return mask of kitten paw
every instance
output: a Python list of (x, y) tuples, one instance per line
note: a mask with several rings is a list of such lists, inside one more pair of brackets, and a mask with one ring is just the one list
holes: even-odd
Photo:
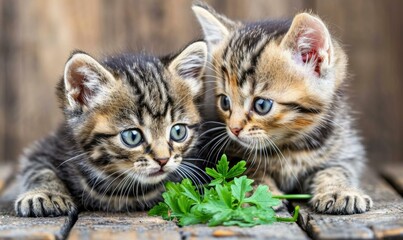
[(373, 204), (372, 200), (369, 196), (364, 194), (356, 189), (350, 188), (348, 189), (335, 189), (321, 193), (316, 193), (310, 202), (316, 212), (322, 213), (333, 214), (351, 214), (362, 213), (367, 211), (371, 208)]
[(73, 202), (70, 196), (58, 193), (47, 192), (43, 191), (32, 191), (21, 194), (15, 202), (15, 210), (17, 215), (21, 217), (53, 217), (65, 215), (78, 211), (77, 210), (76, 206)]

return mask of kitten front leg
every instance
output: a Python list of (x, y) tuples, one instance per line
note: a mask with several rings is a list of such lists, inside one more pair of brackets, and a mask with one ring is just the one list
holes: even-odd
[(70, 214), (77, 211), (77, 208), (72, 199), (67, 189), (61, 180), (57, 177), (56, 173), (47, 166), (43, 166), (43, 168), (39, 168), (33, 164), (29, 164), (21, 177), (23, 189), (23, 193), (19, 195), (15, 203), (15, 210), (17, 215), (23, 217), (53, 217)]
[(341, 167), (332, 167), (317, 172), (312, 177), (309, 183), (313, 196), (310, 203), (314, 210), (320, 213), (335, 214), (353, 214), (366, 212), (372, 207), (373, 203), (371, 198), (359, 189), (353, 186), (352, 181), (353, 176), (349, 175), (349, 171)]

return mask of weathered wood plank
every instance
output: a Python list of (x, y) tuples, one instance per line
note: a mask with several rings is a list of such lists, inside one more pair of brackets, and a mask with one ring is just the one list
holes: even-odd
[(0, 194), (1, 194), (5, 187), (5, 181), (7, 180), (11, 173), (12, 168), (11, 165), (6, 165), (2, 164), (1, 166), (0, 164)]
[[(79, 219), (69, 235), (69, 240), (82, 239), (124, 239), (128, 238), (137, 239), (212, 239), (226, 237), (248, 239), (309, 239), (296, 223), (277, 223), (270, 225), (264, 225), (251, 228), (227, 227), (209, 227), (205, 225), (197, 225), (180, 228), (173, 222), (165, 221), (158, 217), (149, 217), (145, 212), (114, 214), (85, 212), (79, 216)], [(279, 211), (279, 215), (283, 217), (291, 217), (285, 208)]]
[(146, 212), (126, 213), (118, 214), (95, 212), (93, 213), (85, 212), (80, 214), (79, 218), (69, 236), (70, 240), (82, 239), (87, 240), (99, 240), (106, 239), (104, 240), (123, 239), (166, 239), (181, 239), (179, 228), (172, 222), (165, 221), (158, 217), (148, 217)]
[(314, 0), (316, 5), (315, 10), (328, 24), (332, 33), (341, 41), (348, 54), (349, 60), (349, 71), (353, 77), (347, 79), (350, 96), (355, 110), (360, 112), (357, 125), (361, 129), (371, 163), (381, 166), (386, 162), (390, 163), (400, 161), (402, 157), (401, 142), (403, 131), (403, 108), (399, 107), (402, 101), (401, 89), (403, 89), (401, 78), (403, 71), (402, 65), (392, 64), (400, 61), (403, 51), (402, 41), (403, 37), (401, 11), (403, 7), (403, 1), (395, 0), (374, 1), (360, 0), (352, 1), (348, 0), (328, 1)]
[(71, 224), (70, 223), (67, 217), (45, 218), (24, 218), (16, 217), (14, 213), (13, 206), (13, 202), (5, 202), (0, 200), (0, 239), (42, 239), (47, 240), (64, 238), (62, 237), (65, 236), (69, 229), (64, 226)]
[[(6, 140), (5, 138), (6, 128), (6, 120), (4, 116), (6, 112), (6, 103), (5, 99), (6, 91), (6, 84), (4, 80), (0, 79), (0, 112), (2, 113), (0, 116), (0, 162), (5, 162), (5, 152), (6, 150), (4, 144)], [(5, 46), (5, 41), (6, 37), (5, 34), (7, 30), (3, 28), (0, 32), (0, 70), (2, 73), (2, 75), (7, 71), (6, 66), (6, 59), (5, 53), (6, 53), (4, 48)], [(4, 27), (5, 26), (4, 22), (4, 4), (0, 4), (0, 26)]]
[(398, 222), (393, 223), (389, 223), (386, 225), (381, 224), (372, 226), (372, 230), (373, 230), (377, 239), (393, 239), (391, 238), (398, 239), (402, 239), (403, 237), (403, 220), (401, 219), (400, 219), (396, 221)]
[[(295, 239), (310, 239), (301, 228), (295, 223), (273, 223), (275, 224), (257, 226), (250, 228), (242, 228), (233, 226), (229, 227), (225, 227), (221, 226), (217, 227), (209, 227), (205, 225), (197, 225), (184, 227), (181, 229), (182, 235), (185, 239), (212, 239), (225, 237), (228, 238), (236, 239), (240, 238), (245, 239)], [(278, 211), (278, 216), (285, 217), (292, 217), (284, 207)]]
[(392, 164), (384, 167), (383, 168), (381, 171), (381, 172), (383, 176), (400, 194), (401, 195), (403, 196), (403, 164)]
[(374, 204), (373, 208), (368, 212), (363, 214), (349, 215), (334, 215), (316, 214), (305, 204), (300, 204), (301, 207), (299, 223), (302, 228), (306, 230), (311, 237), (315, 239), (363, 239), (386, 238), (403, 238), (403, 203), (402, 198), (398, 193), (394, 191), (388, 183), (372, 171), (366, 171), (362, 180), (362, 186), (365, 192), (373, 198)]

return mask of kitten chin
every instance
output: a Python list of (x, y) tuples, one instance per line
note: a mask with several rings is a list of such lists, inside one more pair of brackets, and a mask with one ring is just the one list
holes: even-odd
[(15, 203), (15, 209), (18, 216), (30, 217), (57, 216), (69, 214), (83, 209), (112, 211), (124, 211), (144, 209), (150, 207), (159, 200), (164, 189), (164, 182), (168, 180), (177, 181), (184, 177), (190, 177), (195, 180), (196, 166), (187, 160), (198, 139), (198, 127), (201, 120), (197, 105), (203, 90), (202, 73), (206, 64), (207, 46), (203, 41), (197, 41), (188, 45), (180, 52), (161, 58), (143, 55), (125, 54), (107, 57), (104, 61), (98, 61), (86, 53), (78, 51), (74, 52), (66, 63), (64, 75), (56, 89), (65, 120), (55, 133), (38, 142), (26, 152), (21, 159), (20, 174), (21, 193)]
[[(249, 174), (258, 181), (264, 176), (274, 181), (279, 189), (286, 192), (298, 191), (314, 194), (310, 204), (318, 212), (333, 214), (352, 214), (368, 211), (372, 205), (371, 198), (358, 189), (359, 177), (366, 161), (365, 152), (350, 115), (350, 108), (343, 93), (343, 87), (346, 76), (347, 57), (337, 41), (332, 37), (323, 21), (318, 16), (308, 13), (299, 13), (291, 20), (274, 20), (246, 23), (231, 20), (219, 14), (206, 4), (198, 2), (192, 8), (200, 24), (209, 47), (213, 69), (211, 75), (215, 75), (215, 89), (217, 116), (215, 126), (204, 131), (211, 136), (205, 142), (202, 154), (214, 161), (223, 151), (237, 158), (245, 158), (249, 164)], [(205, 154), (207, 147), (211, 147), (210, 151)]]

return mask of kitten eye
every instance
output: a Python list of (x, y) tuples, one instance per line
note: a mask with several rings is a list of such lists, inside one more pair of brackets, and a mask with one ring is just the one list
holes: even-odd
[(122, 142), (127, 146), (131, 148), (133, 148), (138, 146), (143, 142), (143, 138), (141, 133), (140, 130), (132, 129), (130, 130), (125, 130), (120, 133)]
[(230, 108), (230, 102), (229, 97), (225, 95), (221, 95), (220, 99), (220, 103), (221, 107), (224, 111), (228, 111)]
[(255, 100), (254, 104), (254, 108), (255, 112), (256, 112), (260, 115), (264, 115), (268, 113), (271, 109), (273, 104), (273, 100), (269, 99), (259, 98)]
[(175, 124), (171, 129), (170, 133), (170, 137), (173, 141), (180, 142), (184, 141), (186, 139), (187, 135), (187, 127), (185, 125), (181, 124)]

